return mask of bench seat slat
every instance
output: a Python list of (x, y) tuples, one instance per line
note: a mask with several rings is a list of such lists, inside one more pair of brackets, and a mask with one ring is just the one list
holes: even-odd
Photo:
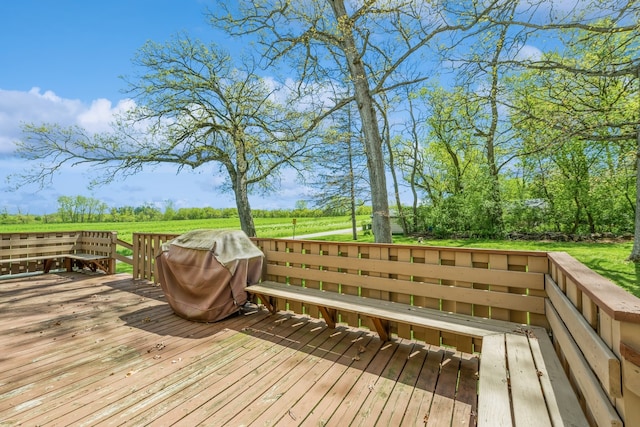
[(0, 263), (15, 263), (33, 261), (53, 259), (59, 258), (63, 258), (67, 256), (67, 254), (61, 253), (59, 254), (54, 254), (38, 256), (34, 256), (15, 258), (8, 258), (0, 259)]
[(478, 427), (489, 427), (500, 426), (509, 427), (513, 425), (512, 421), (509, 388), (509, 382), (506, 361), (506, 347), (504, 334), (498, 334), (483, 338), (483, 346), (481, 356), (479, 375), (478, 416), (477, 423)]
[(55, 254), (36, 256), (32, 256), (16, 258), (8, 258), (0, 259), (0, 263), (13, 263), (52, 259), (61, 258), (69, 258), (83, 260), (88, 261), (106, 259), (110, 257), (108, 256), (79, 253), (72, 254), (66, 253), (59, 253)]
[(82, 253), (75, 253), (71, 254), (65, 254), (64, 257), (81, 260), (85, 261), (100, 260), (110, 258), (109, 256), (92, 254)]
[(544, 397), (534, 361), (526, 335), (506, 334), (506, 347), (514, 418), (516, 426), (527, 427), (551, 427), (551, 421), (548, 414)]
[(540, 373), (539, 377), (552, 425), (557, 426), (588, 427), (589, 425), (574, 391), (555, 352), (553, 345), (544, 329), (540, 327), (540, 333), (536, 329), (535, 338), (529, 337), (529, 343), (536, 367)]
[(345, 311), (380, 319), (405, 323), (432, 329), (451, 332), (462, 335), (480, 338), (497, 333), (513, 332), (520, 326), (515, 323), (490, 319), (477, 318), (399, 303), (336, 293), (267, 281), (247, 287), (246, 291), (251, 293), (285, 299), (338, 310)]

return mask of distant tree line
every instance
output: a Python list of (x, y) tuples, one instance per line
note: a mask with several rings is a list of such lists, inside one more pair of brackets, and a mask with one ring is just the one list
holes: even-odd
[[(138, 206), (109, 207), (106, 203), (94, 198), (78, 195), (76, 196), (62, 196), (58, 198), (58, 208), (56, 212), (42, 215), (35, 215), (21, 212), (11, 213), (5, 208), (0, 213), (0, 224), (53, 223), (82, 223), (158, 221), (238, 218), (237, 208), (219, 208), (207, 207), (175, 208), (172, 202), (166, 202), (164, 207), (159, 207), (148, 203)], [(253, 218), (296, 218), (311, 217), (344, 216), (350, 215), (349, 207), (345, 206), (341, 208), (331, 207), (326, 209), (310, 208), (306, 201), (298, 201), (293, 209), (273, 209), (269, 210), (257, 209), (252, 211)], [(371, 215), (371, 208), (367, 206), (362, 206), (357, 210), (358, 215)]]

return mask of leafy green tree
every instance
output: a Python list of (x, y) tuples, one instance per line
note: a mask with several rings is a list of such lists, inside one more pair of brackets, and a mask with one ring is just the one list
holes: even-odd
[(391, 242), (391, 234), (386, 174), (382, 145), (383, 140), (375, 106), (377, 94), (426, 80), (429, 76), (416, 71), (427, 56), (419, 56), (428, 48), (445, 39), (442, 35), (486, 26), (488, 13), (503, 6), (495, 1), (484, 7), (472, 2), (389, 2), (367, 1), (360, 3), (347, 3), (343, 0), (331, 0), (308, 2), (291, 2), (284, 0), (271, 0), (260, 2), (244, 0), (233, 3), (219, 2), (219, 10), (210, 14), (212, 22), (232, 35), (258, 37), (258, 42), (263, 46), (266, 64), (277, 65), (283, 62), (294, 67), (300, 90), (317, 90), (328, 85), (338, 85), (348, 76), (350, 89), (337, 99), (323, 100), (316, 123), (353, 101), (357, 105), (364, 141), (373, 212), (373, 231), (377, 242)]
[(75, 196), (61, 196), (57, 198), (58, 206), (57, 212), (61, 222), (79, 223), (90, 222), (95, 222), (102, 221), (108, 208), (106, 204), (94, 198), (79, 195)]
[(636, 192), (633, 183), (638, 116), (636, 105), (639, 98), (637, 89), (638, 79), (624, 71), (619, 64), (629, 64), (630, 59), (621, 54), (628, 50), (628, 41), (624, 31), (615, 37), (610, 34), (611, 22), (601, 22), (602, 35), (595, 35), (593, 30), (567, 30), (572, 41), (563, 52), (545, 54), (529, 71), (511, 81), (514, 98), (512, 121), (519, 136), (534, 154), (522, 162), (523, 176), (530, 176), (533, 196), (545, 199), (548, 215), (556, 229), (571, 232), (627, 231), (634, 217)]
[(260, 187), (266, 191), (270, 190), (278, 176), (279, 169), (286, 165), (296, 167), (296, 159), (308, 150), (312, 139), (309, 132), (301, 132), (305, 118), (304, 107), (284, 98), (281, 89), (258, 75), (251, 61), (238, 62), (222, 49), (181, 36), (165, 44), (148, 42), (139, 51), (134, 61), (142, 71), (141, 75), (129, 78), (129, 91), (138, 106), (116, 122), (112, 133), (91, 135), (79, 127), (64, 128), (57, 124), (28, 124), (23, 127), (23, 138), (18, 144), (18, 152), (24, 159), (42, 161), (19, 179), (21, 183), (37, 182), (42, 184), (64, 164), (90, 164), (104, 167), (105, 172), (96, 174), (95, 184), (108, 182), (116, 176), (127, 176), (139, 172), (142, 168), (165, 163), (175, 164), (179, 170), (185, 167), (196, 168), (209, 164), (218, 164), (228, 178), (227, 187), (233, 191), (242, 229), (250, 236), (256, 235), (249, 200), (249, 189)]

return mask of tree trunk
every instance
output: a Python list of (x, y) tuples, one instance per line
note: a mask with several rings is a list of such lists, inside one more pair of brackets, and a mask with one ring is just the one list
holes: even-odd
[[(637, 263), (640, 263), (640, 124), (636, 125), (637, 139), (636, 168), (636, 195), (635, 218), (634, 238), (634, 242), (631, 253), (627, 260)], [(640, 83), (640, 67), (638, 70), (638, 79)]]
[(374, 105), (365, 68), (360, 58), (353, 36), (349, 18), (344, 5), (344, 0), (328, 0), (334, 12), (341, 34), (341, 47), (345, 55), (355, 91), (355, 97), (362, 123), (362, 127), (365, 138), (365, 146), (367, 157), (367, 164), (371, 189), (373, 217), (372, 222), (372, 228), (375, 238), (375, 242), (382, 243), (392, 243), (384, 160), (382, 153), (382, 140), (380, 134)]
[(250, 206), (248, 195), (248, 186), (246, 172), (246, 163), (240, 160), (245, 158), (242, 150), (237, 150), (238, 166), (236, 170), (232, 162), (225, 162), (226, 167), (232, 182), (232, 187), (235, 197), (237, 210), (242, 231), (250, 237), (257, 237), (256, 231)]
[(239, 175), (238, 182), (234, 187), (235, 196), (237, 209), (239, 217), (241, 228), (249, 237), (257, 237), (256, 231), (248, 197), (248, 191), (246, 181), (246, 177)]
[(499, 172), (495, 155), (495, 150), (499, 113), (498, 105), (499, 77), (499, 67), (500, 55), (504, 47), (505, 40), (507, 35), (508, 26), (503, 26), (501, 30), (491, 64), (491, 80), (490, 97), (491, 115), (490, 128), (486, 136), (486, 147), (490, 184), (490, 193), (489, 197), (491, 202), (488, 213), (489, 217), (489, 223), (493, 225), (492, 233), (499, 236), (504, 230), (502, 202), (499, 179)]
[(389, 163), (393, 186), (396, 205), (398, 212), (399, 219), (403, 230), (403, 233), (406, 237), (409, 233), (409, 231), (407, 222), (403, 207), (401, 202), (399, 185), (397, 176), (395, 170), (395, 161), (393, 152), (393, 148), (390, 139), (389, 131), (389, 127), (387, 124), (385, 135), (385, 141), (389, 154)]

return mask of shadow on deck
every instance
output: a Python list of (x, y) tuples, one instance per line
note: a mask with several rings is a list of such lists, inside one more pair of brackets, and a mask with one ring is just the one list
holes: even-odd
[(166, 304), (160, 288), (145, 281), (137, 281), (126, 275), (111, 276), (65, 273), (34, 276), (0, 281), (0, 342), (6, 351), (0, 356), (0, 425), (9, 425), (215, 425), (474, 425), (477, 405), (478, 357), (405, 339), (384, 343), (369, 331), (347, 327), (328, 329), (324, 322), (287, 313), (272, 315), (262, 310), (246, 315), (238, 315), (214, 324), (195, 323), (175, 316)]

